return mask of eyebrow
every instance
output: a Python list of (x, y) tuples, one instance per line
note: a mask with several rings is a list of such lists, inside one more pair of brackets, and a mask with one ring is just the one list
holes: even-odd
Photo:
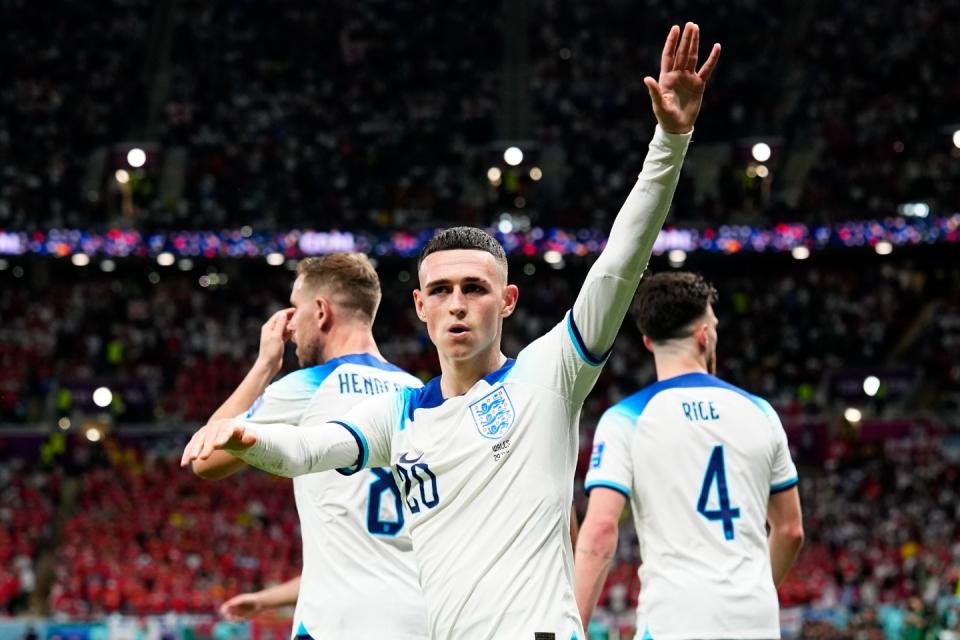
[[(468, 284), (479, 283), (488, 286), (492, 286), (489, 280), (481, 277), (473, 276), (469, 276), (459, 280), (464, 284)], [(454, 280), (447, 278), (439, 279), (428, 282), (424, 287), (426, 289), (442, 285), (449, 285), (453, 284)]]

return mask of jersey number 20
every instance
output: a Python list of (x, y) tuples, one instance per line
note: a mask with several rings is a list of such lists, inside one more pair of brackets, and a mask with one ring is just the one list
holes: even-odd
[[(733, 521), (740, 517), (740, 509), (736, 507), (731, 507), (729, 497), (722, 445), (718, 445), (713, 448), (708, 464), (698, 500), (697, 511), (710, 521), (721, 521), (723, 526), (725, 540), (733, 540), (735, 536)], [(712, 485), (717, 485), (718, 509), (711, 509), (707, 508)]]

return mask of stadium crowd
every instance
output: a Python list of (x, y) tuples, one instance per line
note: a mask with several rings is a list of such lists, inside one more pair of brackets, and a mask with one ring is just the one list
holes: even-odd
[[(597, 3), (539, 0), (529, 6), (526, 32), (505, 31), (517, 16), (459, 0), (436, 12), (412, 2), (287, 2), (280, 7), (254, 2), (175, 2), (170, 19), (141, 0), (111, 0), (103, 18), (92, 19), (83, 2), (66, 2), (52, 19), (26, 2), (4, 3), (0, 15), (9, 29), (2, 47), (12, 80), (0, 90), (0, 156), (4, 174), (0, 189), (0, 228), (100, 227), (121, 222), (112, 170), (125, 165), (116, 145), (141, 139), (157, 146), (145, 169), (131, 171), (138, 228), (215, 228), (248, 224), (260, 227), (412, 228), (441, 220), (489, 224), (507, 210), (546, 226), (608, 224), (637, 173), (653, 123), (645, 114), (643, 76), (654, 68), (663, 31), (679, 18), (667, 5), (613, 0)], [(684, 5), (684, 17), (701, 22), (724, 47), (724, 69), (713, 80), (697, 133), (698, 147), (725, 145), (719, 154), (701, 149), (701, 168), (694, 153), (678, 193), (674, 219), (688, 223), (720, 223), (734, 218), (762, 223), (783, 220), (828, 221), (894, 215), (905, 202), (925, 202), (935, 214), (960, 208), (960, 152), (950, 142), (959, 87), (955, 76), (959, 1), (872, 4), (867, 12), (851, 0), (833, 4), (829, 11), (740, 0), (720, 6), (699, 0)], [(749, 142), (764, 138), (773, 145), (769, 178), (748, 178)], [(530, 160), (517, 174), (498, 158), (505, 137), (524, 138)], [(162, 188), (158, 164), (170, 161), (169, 174), (180, 172), (182, 188)], [(523, 39), (524, 56), (505, 54), (507, 34)], [(525, 176), (532, 161), (542, 165), (543, 182), (537, 185)], [(530, 126), (508, 133), (502, 121), (530, 121)], [(507, 77), (515, 75), (530, 95), (520, 96)], [(487, 168), (499, 164), (503, 178), (487, 180)], [(182, 160), (171, 161), (164, 150), (185, 149)], [(98, 149), (107, 150), (105, 163), (91, 161)]]

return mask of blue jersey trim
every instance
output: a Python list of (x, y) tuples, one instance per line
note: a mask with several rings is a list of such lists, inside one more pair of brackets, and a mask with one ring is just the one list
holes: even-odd
[(399, 367), (388, 362), (383, 361), (368, 353), (358, 353), (356, 354), (348, 354), (331, 359), (321, 366), (328, 366), (333, 365), (334, 370), (338, 366), (344, 364), (356, 364), (391, 372), (406, 373), (410, 374)]
[(656, 395), (665, 390), (677, 388), (697, 388), (710, 387), (721, 388), (738, 394), (753, 402), (767, 417), (777, 417), (774, 411), (768, 402), (718, 378), (708, 374), (695, 372), (681, 375), (662, 380), (648, 386), (618, 403), (612, 409), (618, 408), (629, 413), (634, 418), (640, 417), (649, 403)]
[(312, 640), (312, 636), (306, 628), (303, 622), (301, 621), (294, 636), (299, 640), (302, 639), (308, 639)]
[(363, 469), (366, 465), (369, 453), (369, 447), (363, 433), (356, 426), (346, 422), (337, 420), (331, 420), (330, 422), (341, 426), (348, 430), (357, 443), (359, 452), (357, 461), (354, 468), (339, 468), (335, 470), (343, 475), (352, 475)]
[(614, 490), (624, 495), (624, 497), (629, 498), (631, 492), (629, 488), (615, 482), (604, 480), (598, 480), (594, 481), (585, 482), (584, 489), (588, 494), (593, 488), (600, 487)]
[(771, 486), (770, 493), (772, 494), (780, 492), (785, 491), (798, 485), (799, 481), (798, 476), (791, 479)]
[(612, 351), (612, 348), (600, 357), (593, 355), (585, 344), (573, 318), (572, 309), (567, 315), (567, 327), (570, 338), (579, 356), (590, 366), (597, 367), (604, 364)]
[[(403, 415), (406, 419), (413, 420), (414, 411), (418, 409), (431, 409), (440, 406), (446, 399), (442, 397), (441, 386), (441, 376), (432, 379), (421, 388), (405, 391), (403, 399)], [(510, 358), (498, 369), (481, 378), (492, 386), (505, 379), (516, 363), (515, 359)], [(401, 421), (401, 430), (404, 425)]]

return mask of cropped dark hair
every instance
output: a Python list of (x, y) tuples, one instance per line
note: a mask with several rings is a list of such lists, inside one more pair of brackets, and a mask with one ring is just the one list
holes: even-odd
[(632, 306), (632, 314), (642, 334), (654, 342), (661, 342), (687, 336), (689, 325), (706, 313), (708, 304), (716, 303), (718, 296), (716, 289), (700, 275), (692, 272), (666, 272), (643, 278)]
[(475, 227), (461, 226), (449, 228), (439, 232), (431, 238), (421, 251), (418, 262), (418, 271), (426, 257), (433, 253), (441, 251), (466, 249), (484, 251), (492, 255), (506, 274), (507, 270), (507, 259), (503, 248), (497, 240), (485, 231)]

